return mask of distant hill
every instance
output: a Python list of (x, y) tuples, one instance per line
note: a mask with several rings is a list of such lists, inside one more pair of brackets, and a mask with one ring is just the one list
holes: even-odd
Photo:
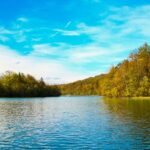
[(99, 82), (103, 76), (106, 76), (104, 75), (97, 75), (99, 76), (92, 77), (82, 80), (77, 81), (72, 83), (60, 85), (61, 91), (63, 95), (98, 95), (99, 93)]
[(148, 44), (144, 44), (142, 47), (138, 48), (138, 49), (135, 53), (131, 53), (128, 58), (120, 63), (116, 66), (111, 67), (110, 71), (106, 74), (102, 74), (97, 76), (78, 81), (68, 84), (64, 84), (59, 86), (63, 95), (93, 95), (114, 96), (118, 97), (121, 96), (126, 96), (124, 97), (133, 96), (150, 96), (150, 47)]

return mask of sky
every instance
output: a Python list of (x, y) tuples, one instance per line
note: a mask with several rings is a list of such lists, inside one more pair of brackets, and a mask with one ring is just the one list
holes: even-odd
[(109, 71), (110, 67), (117, 64), (128, 57), (128, 55), (146, 42), (150, 45), (150, 0), (96, 0), (1, 0), (0, 3), (0, 73), (7, 71), (24, 72), (22, 73), (34, 75), (38, 80), (42, 76), (46, 82), (53, 84), (59, 84), (71, 82), (93, 76), (103, 73), (107, 73)]

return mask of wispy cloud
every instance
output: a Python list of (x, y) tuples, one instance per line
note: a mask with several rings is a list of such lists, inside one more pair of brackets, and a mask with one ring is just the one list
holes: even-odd
[(13, 34), (14, 32), (3, 27), (0, 27), (0, 34)]
[(54, 29), (54, 31), (58, 32), (56, 33), (61, 33), (61, 35), (68, 36), (77, 36), (81, 34), (77, 31), (66, 30), (60, 29)]
[(17, 31), (14, 35), (15, 36), (13, 36), (17, 43), (20, 43), (26, 41), (26, 35), (25, 35), (23, 30), (19, 30), (21, 31)]
[[(106, 16), (100, 24), (95, 26), (91, 26), (84, 23), (81, 23), (77, 24), (76, 29), (72, 31), (65, 29), (56, 29), (54, 30), (60, 33), (64, 36), (77, 36), (84, 35), (88, 36), (91, 40), (92, 41), (87, 44), (73, 46), (69, 45), (65, 48), (67, 50), (68, 56), (69, 59), (81, 63), (86, 62), (90, 62), (92, 61), (97, 62), (98, 58), (105, 57), (103, 56), (108, 57), (114, 55), (113, 57), (118, 54), (118, 57), (120, 57), (119, 55), (124, 53), (125, 58), (129, 52), (134, 49), (138, 46), (144, 43), (144, 41), (149, 41), (150, 35), (150, 28), (149, 30), (150, 23), (150, 19), (149, 21), (150, 15), (150, 6), (148, 5), (144, 5), (146, 6), (132, 8), (126, 6), (119, 8), (114, 7), (110, 7), (109, 12), (112, 12), (107, 15)], [(114, 63), (117, 60), (119, 59), (114, 59)], [(136, 38), (132, 38), (135, 37), (139, 37), (140, 39)]]
[(21, 29), (23, 28), (19, 29), (21, 28), (18, 29), (17, 27), (15, 28), (7, 29), (4, 27), (0, 27), (0, 32), (1, 38), (0, 39), (5, 42), (9, 40), (8, 39), (14, 40), (18, 43), (20, 43), (26, 41), (26, 33), (30, 32), (32, 30), (30, 29)]
[(7, 36), (1, 35), (0, 36), (0, 41), (4, 42), (9, 41), (9, 38)]
[[(87, 63), (102, 63), (108, 58), (109, 58), (106, 63), (113, 64), (113, 62), (117, 63), (117, 59), (116, 58), (119, 58), (122, 53), (124, 53), (124, 49), (129, 53), (130, 51), (129, 46), (126, 46), (126, 47), (120, 44), (116, 45), (111, 45), (108, 47), (102, 46), (96, 43), (84, 45), (71, 45), (63, 43), (57, 43), (57, 47), (56, 45), (45, 44), (33, 45), (33, 49), (32, 53), (29, 54), (40, 57), (43, 56), (57, 56), (58, 61), (59, 60), (63, 60), (67, 64), (73, 65), (71, 64), (80, 64), (81, 66), (86, 64)], [(48, 57), (51, 59), (54, 57)], [(115, 59), (111, 59), (111, 58), (115, 58)], [(125, 55), (124, 58), (126, 57)], [(103, 59), (104, 58), (106, 59)]]
[(65, 28), (67, 28), (71, 25), (72, 21), (68, 21), (65, 26)]
[(23, 22), (28, 22), (28, 19), (24, 17), (21, 17), (17, 19), (18, 21)]
[(56, 48), (51, 46), (52, 45), (46, 44), (35, 44), (37, 45), (33, 45), (33, 49), (32, 54), (37, 55), (54, 55), (57, 51), (57, 49)]
[[(123, 46), (119, 44), (114, 46), (115, 45), (108, 46), (110, 47), (105, 47), (98, 45), (96, 43), (94, 44), (81, 45), (80, 47), (73, 47), (70, 51), (69, 55), (69, 59), (73, 62), (80, 63), (95, 62), (95, 63), (106, 61), (103, 58), (107, 59), (108, 58), (111, 56), (112, 57), (119, 57), (120, 53), (124, 52), (124, 48), (129, 51), (129, 47), (123, 47)], [(113, 61), (115, 62), (114, 58), (107, 61), (107, 63), (110, 63), (110, 66)]]
[(149, 29), (150, 23), (150, 19), (149, 21), (150, 15), (150, 5), (143, 5), (145, 6), (135, 7), (136, 8), (125, 6), (119, 8), (117, 7), (110, 7), (108, 12), (109, 12), (104, 19), (100, 21), (99, 25), (94, 26), (90, 26), (84, 23), (81, 23), (77, 24), (76, 29), (71, 31), (66, 29), (54, 29), (58, 32), (65, 36), (78, 36), (83, 34), (89, 36), (92, 40), (96, 41), (95, 40), (102, 42), (102, 41), (106, 42), (107, 39), (108, 43), (110, 40), (118, 39), (122, 39), (123, 41), (123, 38), (130, 39), (130, 36), (140, 36), (141, 34), (141, 38), (148, 37), (150, 37), (150, 27)]
[[(115, 28), (122, 32), (121, 33), (117, 35), (124, 36), (129, 34), (129, 33), (133, 34), (138, 34), (144, 36), (149, 36), (150, 34), (150, 28), (149, 30), (150, 23), (150, 19), (149, 21), (150, 15), (150, 5), (143, 5), (145, 6), (136, 7), (134, 8), (125, 6), (120, 8), (112, 7), (110, 10), (112, 13), (104, 20), (108, 22), (108, 24), (112, 23), (114, 28)], [(115, 24), (115, 22), (120, 22), (120, 24)]]

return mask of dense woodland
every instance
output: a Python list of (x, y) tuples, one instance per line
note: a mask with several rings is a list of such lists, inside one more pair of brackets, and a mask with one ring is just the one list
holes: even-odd
[(67, 95), (96, 95), (111, 96), (111, 97), (115, 96), (117, 97), (122, 96), (126, 97), (135, 96), (150, 96), (150, 47), (148, 44), (144, 44), (143, 46), (139, 48), (136, 52), (130, 54), (130, 56), (125, 60), (120, 63), (116, 66), (113, 66), (107, 74), (103, 74), (95, 77), (93, 77), (83, 80), (68, 84), (60, 85), (61, 90), (62, 94)]
[(55, 96), (59, 96), (60, 94), (60, 90), (56, 87), (58, 86), (52, 86), (45, 84), (45, 83), (41, 77), (41, 80), (36, 80), (33, 76), (29, 75), (25, 75), (22, 73), (17, 73), (19, 74), (12, 72), (6, 72), (6, 73), (0, 76), (0, 97), (42, 97)]

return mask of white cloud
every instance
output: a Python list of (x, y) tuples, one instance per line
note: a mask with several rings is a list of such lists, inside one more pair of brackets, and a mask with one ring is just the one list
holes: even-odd
[(9, 40), (10, 39), (6, 36), (2, 35), (0, 35), (0, 41), (5, 42)]
[[(104, 20), (110, 23), (112, 22), (113, 24), (113, 29), (118, 29), (119, 32), (120, 30), (120, 34), (118, 33), (117, 35), (121, 36), (125, 36), (130, 34), (134, 34), (138, 35), (138, 34), (142, 36), (150, 36), (150, 27), (149, 29), (150, 23), (150, 19), (149, 21), (150, 15), (150, 5), (144, 5), (139, 7), (139, 6), (134, 8), (126, 6), (118, 8), (113, 7), (110, 9), (111, 13), (111, 14)], [(120, 25), (114, 23), (117, 21), (119, 21), (121, 22)]]
[(57, 48), (54, 47), (48, 44), (35, 44), (37, 45), (33, 45), (33, 48), (32, 55), (53, 55), (57, 52)]
[[(44, 56), (48, 57), (52, 59), (54, 57), (52, 56), (57, 56), (57, 60), (58, 59), (65, 62), (67, 66), (69, 63), (70, 65), (77, 64), (82, 66), (86, 64), (87, 63), (103, 63), (106, 59), (108, 61), (104, 63), (109, 63), (110, 65), (114, 63), (112, 62), (116, 62), (117, 59), (116, 58), (120, 57), (119, 55), (126, 50), (129, 52), (130, 45), (124, 46), (120, 44), (112, 45), (105, 47), (100, 45), (96, 43), (83, 45), (76, 45), (76, 46), (63, 43), (57, 43), (57, 46), (53, 46), (49, 44), (45, 44), (35, 45), (33, 46), (33, 50), (31, 54), (31, 55), (39, 57)], [(105, 59), (103, 59), (104, 57)], [(109, 58), (108, 60), (107, 58)]]
[(71, 30), (73, 31), (69, 30), (57, 29), (53, 30), (56, 31), (58, 33), (60, 33), (65, 36), (77, 36), (81, 34), (77, 31), (75, 31)]
[[(119, 55), (125, 51), (128, 53), (130, 52), (130, 45), (126, 45), (126, 46), (120, 44), (112, 45), (105, 47), (100, 45), (96, 43), (92, 43), (94, 44), (89, 44), (85, 45), (75, 46), (69, 47), (67, 52), (68, 60), (72, 63), (84, 64), (89, 63), (96, 63), (94, 64), (100, 63), (109, 63), (110, 67), (113, 63), (114, 61), (114, 63), (118, 62), (116, 60), (121, 56)], [(126, 56), (127, 55), (124, 55), (124, 59)], [(118, 61), (119, 62), (120, 58)], [(122, 57), (121, 59), (123, 59)], [(106, 61), (107, 59), (107, 62)]]
[(17, 43), (21, 43), (25, 41), (26, 41), (26, 35), (25, 35), (23, 30), (18, 30), (20, 31), (16, 31), (13, 36), (14, 38)]
[(60, 83), (69, 82), (79, 79), (86, 77), (81, 74), (68, 69), (64, 64), (63, 66), (63, 62), (59, 61), (50, 60), (50, 59), (36, 57), (32, 55), (24, 56), (22, 56), (15, 52), (16, 51), (6, 46), (0, 45), (0, 73), (2, 73), (9, 70), (9, 71), (22, 72), (27, 74), (31, 74), (35, 76), (37, 78), (43, 77), (47, 82), (52, 83)]
[(7, 29), (3, 27), (0, 27), (0, 34), (13, 34), (14, 32)]
[(18, 43), (24, 42), (26, 39), (26, 34), (24, 33), (29, 32), (30, 32), (30, 29), (12, 29), (10, 30), (3, 27), (0, 27), (0, 37), (1, 35), (0, 40), (4, 42), (5, 42), (9, 40), (10, 38), (13, 39)]
[(41, 41), (42, 38), (32, 38), (32, 41), (38, 42)]
[(129, 36), (141, 36), (141, 40), (142, 38), (147, 40), (150, 36), (150, 27), (150, 5), (145, 5), (143, 6), (132, 7), (124, 6), (119, 8), (117, 7), (110, 7), (108, 10), (108, 14), (102, 19), (100, 21), (99, 25), (94, 26), (90, 26), (84, 23), (81, 23), (77, 24), (76, 29), (71, 31), (66, 29), (57, 29), (55, 30), (65, 36), (78, 36), (83, 34), (88, 36), (94, 42), (99, 42), (97, 43), (104, 42), (108, 42), (113, 41), (111, 42), (117, 43), (118, 40), (124, 41), (125, 40), (131, 40)]
[(21, 17), (17, 19), (18, 21), (23, 22), (28, 22), (28, 19), (24, 17)]

